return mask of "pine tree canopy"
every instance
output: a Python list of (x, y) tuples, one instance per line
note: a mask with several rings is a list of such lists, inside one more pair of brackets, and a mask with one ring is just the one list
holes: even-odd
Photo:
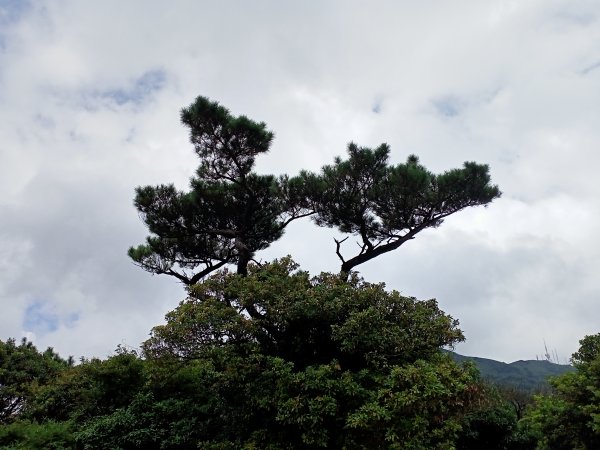
[[(190, 139), (200, 160), (200, 164), (187, 192), (178, 191), (172, 184), (140, 187), (136, 189), (135, 205), (151, 233), (145, 244), (128, 249), (133, 261), (149, 272), (174, 276), (186, 284), (195, 284), (210, 273), (228, 264), (235, 264), (239, 274), (246, 274), (248, 265), (257, 251), (262, 250), (281, 237), (286, 226), (295, 219), (311, 215), (316, 225), (336, 228), (349, 236), (336, 240), (336, 252), (342, 263), (341, 271), (347, 274), (357, 266), (382, 254), (396, 249), (424, 229), (439, 226), (444, 218), (469, 206), (486, 205), (501, 195), (497, 186), (491, 184), (488, 165), (465, 162), (462, 168), (435, 175), (422, 166), (416, 156), (411, 155), (404, 164), (390, 165), (388, 161), (390, 149), (385, 143), (374, 149), (349, 144), (347, 160), (336, 158), (333, 164), (324, 166), (319, 174), (303, 171), (295, 177), (256, 174), (253, 170), (256, 157), (268, 151), (274, 136), (263, 123), (255, 122), (244, 116), (234, 117), (225, 107), (199, 96), (192, 105), (182, 110), (181, 121), (190, 129)], [(351, 257), (344, 257), (341, 250), (342, 243), (351, 236), (359, 240), (359, 252)]]
[(128, 249), (130, 257), (143, 268), (153, 273), (173, 275), (186, 284), (194, 284), (213, 271), (227, 264), (237, 264), (238, 273), (244, 274), (255, 252), (266, 248), (281, 236), (285, 227), (293, 220), (308, 213), (290, 203), (286, 177), (277, 178), (272, 175), (259, 175), (252, 172), (256, 156), (268, 151), (273, 136), (264, 123), (257, 123), (243, 116), (234, 117), (222, 106), (200, 96), (189, 108), (182, 109), (181, 121), (190, 128), (190, 138), (201, 161), (195, 177), (191, 179), (191, 191), (182, 193), (172, 185), (137, 187), (135, 203), (151, 233), (145, 244)]
[(465, 162), (463, 168), (451, 170), (439, 175), (433, 174), (420, 164), (416, 156), (410, 155), (405, 164), (388, 165), (389, 148), (385, 143), (373, 150), (351, 143), (348, 147), (348, 160), (336, 158), (333, 165), (324, 166), (320, 174), (302, 173), (302, 177), (319, 187), (312, 191), (311, 201), (315, 212), (313, 219), (317, 225), (337, 228), (341, 232), (358, 237), (360, 250), (355, 256), (345, 259), (340, 250), (343, 240), (336, 240), (338, 257), (342, 260), (341, 272), (348, 272), (357, 266), (382, 254), (396, 249), (424, 229), (439, 226), (444, 218), (469, 206), (485, 205), (501, 195), (497, 186), (491, 185), (488, 165)]

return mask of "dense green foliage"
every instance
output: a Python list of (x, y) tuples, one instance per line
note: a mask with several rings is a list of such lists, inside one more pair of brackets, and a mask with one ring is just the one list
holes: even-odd
[[(253, 267), (247, 277), (235, 277), (225, 271), (190, 290), (191, 297), (167, 316), (167, 325), (156, 327), (150, 340), (145, 343), (146, 354), (157, 356), (167, 354), (184, 358), (198, 357), (211, 348), (234, 349), (238, 353), (255, 351), (294, 362), (297, 367), (336, 361), (344, 368), (354, 369), (363, 368), (370, 364), (389, 365), (412, 362), (419, 358), (428, 358), (442, 347), (453, 344), (463, 339), (456, 322), (439, 310), (434, 300), (419, 302), (412, 298), (403, 297), (396, 292), (387, 293), (381, 284), (371, 285), (354, 276), (347, 281), (334, 274), (325, 274), (312, 278), (306, 272), (302, 272), (288, 257), (279, 262)], [(249, 318), (245, 314), (249, 308), (263, 313), (257, 318)]]
[[(222, 273), (193, 288), (189, 299), (168, 315), (166, 325), (155, 327), (143, 350), (149, 359), (160, 364), (202, 362), (216, 399), (205, 403), (216, 408), (209, 416), (226, 418), (211, 443), (239, 448), (348, 448), (387, 448), (395, 443), (426, 443), (427, 448), (441, 448), (454, 439), (463, 410), (471, 403), (474, 375), (456, 364), (438, 349), (463, 339), (455, 321), (441, 312), (434, 301), (421, 302), (385, 291), (381, 285), (372, 285), (354, 277), (347, 281), (337, 275), (325, 274), (311, 278), (286, 259), (262, 267), (252, 266), (247, 277)], [(248, 306), (263, 313), (257, 320), (244, 313)]]
[(46, 383), (56, 377), (61, 370), (73, 362), (61, 359), (50, 347), (43, 353), (38, 352), (37, 348), (24, 338), (18, 346), (13, 339), (5, 342), (0, 341), (0, 424), (9, 422), (20, 413), (34, 393), (36, 386)]
[(529, 411), (524, 423), (535, 432), (539, 438), (539, 444), (538, 449), (543, 450), (582, 449), (591, 450), (600, 448), (600, 334), (584, 337), (580, 342), (580, 350), (573, 354), (572, 360), (576, 371), (551, 379), (551, 384), (554, 389), (553, 395), (540, 396), (536, 398), (535, 406)]
[(73, 431), (73, 425), (69, 422), (60, 422), (48, 421), (40, 423), (25, 421), (21, 420), (4, 426), (0, 426), (0, 449), (21, 450), (66, 450), (74, 448), (75, 442)]
[[(366, 282), (354, 275), (348, 278), (328, 273), (311, 278), (288, 258), (260, 267), (252, 264), (246, 277), (222, 271), (190, 289), (188, 298), (166, 316), (166, 324), (155, 327), (143, 347), (143, 358), (122, 349), (104, 361), (93, 359), (72, 367), (49, 352), (40, 353), (29, 343), (6, 345), (11, 349), (23, 349), (30, 360), (50, 359), (59, 365), (50, 378), (41, 376), (48, 370), (42, 365), (32, 365), (30, 382), (20, 384), (29, 395), (9, 424), (0, 427), (0, 449), (113, 449), (264, 448), (279, 449), (310, 448), (519, 449), (550, 448), (573, 448), (573, 440), (557, 445), (558, 434), (568, 432), (570, 440), (584, 435), (570, 422), (574, 416), (556, 416), (556, 404), (565, 405), (564, 399), (540, 397), (536, 406), (519, 422), (530, 397), (521, 391), (495, 388), (479, 380), (473, 366), (460, 366), (441, 348), (463, 339), (455, 321), (438, 309), (434, 300), (419, 301)], [(595, 344), (589, 337), (576, 355), (578, 370), (596, 360), (588, 350)], [(262, 315), (252, 319), (244, 310), (250, 305)], [(10, 389), (12, 381), (2, 386)]]
[[(448, 448), (457, 438), (464, 415), (481, 399), (474, 369), (460, 366), (439, 349), (464, 339), (454, 320), (439, 310), (435, 301), (418, 301), (366, 282), (353, 275), (350, 279), (329, 273), (313, 277), (299, 270), (289, 258), (260, 267), (252, 265), (246, 277), (222, 271), (190, 289), (190, 297), (167, 315), (167, 324), (155, 327), (149, 340), (144, 343), (144, 359), (123, 350), (105, 361), (91, 360), (74, 367), (66, 367), (52, 380), (40, 385), (20, 413), (19, 429), (3, 428), (4, 444), (29, 442), (35, 428), (48, 423), (47, 433), (56, 438), (56, 448), (70, 441), (73, 448), (104, 449), (270, 448), (274, 449), (315, 448)], [(259, 319), (246, 314), (248, 306), (260, 312)]]

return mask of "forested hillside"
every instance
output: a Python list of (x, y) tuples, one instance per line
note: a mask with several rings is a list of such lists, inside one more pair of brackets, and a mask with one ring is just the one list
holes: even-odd
[(484, 358), (464, 356), (456, 353), (451, 354), (455, 360), (459, 362), (471, 361), (475, 364), (482, 378), (498, 384), (512, 387), (528, 392), (547, 391), (550, 386), (547, 378), (562, 375), (575, 370), (574, 366), (555, 364), (545, 360), (522, 360), (510, 363), (506, 363)]

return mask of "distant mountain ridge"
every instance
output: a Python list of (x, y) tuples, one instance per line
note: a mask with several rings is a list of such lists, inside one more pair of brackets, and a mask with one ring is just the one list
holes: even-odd
[(576, 370), (571, 366), (557, 364), (544, 360), (521, 360), (511, 363), (506, 363), (484, 358), (465, 356), (450, 352), (454, 359), (459, 362), (470, 361), (474, 363), (480, 371), (482, 378), (495, 383), (513, 387), (530, 392), (538, 390), (544, 390), (548, 388), (548, 377), (561, 375), (568, 372)]

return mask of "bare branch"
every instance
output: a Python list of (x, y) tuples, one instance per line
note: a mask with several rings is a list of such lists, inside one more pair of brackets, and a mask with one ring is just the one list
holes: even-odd
[(282, 229), (284, 228), (290, 223), (294, 220), (301, 218), (310, 216), (316, 213), (316, 211), (311, 211), (311, 212), (299, 214), (297, 216), (295, 213), (293, 214), (280, 225), (279, 228)]
[(262, 267), (263, 263), (259, 261), (254, 258), (251, 258), (250, 261), (251, 261), (260, 267)]
[(335, 238), (334, 239), (335, 243), (336, 241), (336, 253), (338, 257), (342, 262), (344, 265), (345, 261), (345, 260), (341, 254), (340, 251), (341, 244), (349, 238), (349, 236), (340, 241)]

